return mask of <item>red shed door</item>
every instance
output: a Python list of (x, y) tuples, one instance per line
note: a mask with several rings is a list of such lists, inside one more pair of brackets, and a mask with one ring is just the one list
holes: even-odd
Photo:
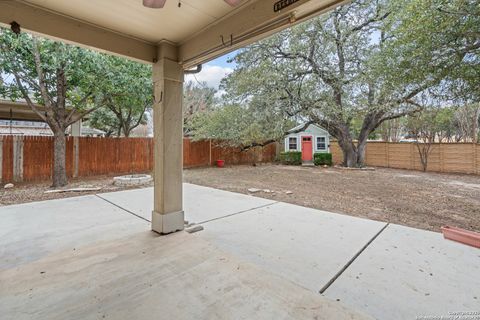
[(312, 161), (312, 137), (308, 137), (304, 136), (303, 138), (302, 136), (302, 160), (305, 161)]

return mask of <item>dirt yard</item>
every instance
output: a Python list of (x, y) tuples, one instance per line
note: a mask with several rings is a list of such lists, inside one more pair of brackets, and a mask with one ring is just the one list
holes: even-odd
[[(427, 173), (403, 170), (377, 168), (373, 171), (348, 170), (336, 168), (305, 167), (274, 165), (263, 165), (259, 166), (239, 166), (223, 168), (212, 168), (190, 169), (184, 171), (184, 181), (192, 183), (247, 194), (249, 188), (268, 189), (276, 193), (256, 192), (256, 196), (344, 214), (394, 223), (439, 232), (442, 225), (452, 225), (480, 232), (480, 177), (467, 175)], [(294, 192), (287, 195), (286, 191)]]

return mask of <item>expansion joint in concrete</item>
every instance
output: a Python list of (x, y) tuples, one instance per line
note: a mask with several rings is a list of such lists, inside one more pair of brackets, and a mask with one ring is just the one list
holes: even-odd
[(101, 199), (118, 208), (134, 216), (146, 221), (150, 223), (151, 221), (129, 210), (125, 208), (124, 208), (117, 204), (104, 198), (97, 194), (94, 196), (96, 196)]
[(207, 220), (200, 222), (195, 223), (197, 224), (204, 224), (213, 221), (234, 216), (240, 214), (255, 210), (270, 206), (279, 203), (278, 201), (276, 202), (274, 202), (263, 205), (256, 207), (240, 211), (234, 213), (219, 217)]
[(351, 258), (343, 268), (339, 270), (333, 278), (324, 286), (319, 290), (319, 293), (322, 294), (344, 273), (348, 268), (364, 251), (389, 225), (389, 223), (386, 223), (364, 246)]

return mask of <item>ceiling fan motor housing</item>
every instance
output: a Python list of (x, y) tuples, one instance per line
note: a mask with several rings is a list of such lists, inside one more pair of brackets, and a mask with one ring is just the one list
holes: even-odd
[[(166, 2), (166, 0), (143, 0), (143, 6), (156, 9), (163, 8)], [(237, 6), (243, 0), (223, 0), (227, 3), (232, 6)]]

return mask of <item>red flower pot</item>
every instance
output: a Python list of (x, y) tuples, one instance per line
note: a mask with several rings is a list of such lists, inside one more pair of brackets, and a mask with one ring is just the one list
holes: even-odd
[(444, 238), (455, 241), (475, 247), (480, 248), (480, 234), (475, 232), (470, 231), (455, 227), (447, 226), (441, 227), (442, 233), (443, 231)]
[(221, 168), (224, 167), (225, 161), (223, 160), (218, 160), (216, 161), (217, 167)]

